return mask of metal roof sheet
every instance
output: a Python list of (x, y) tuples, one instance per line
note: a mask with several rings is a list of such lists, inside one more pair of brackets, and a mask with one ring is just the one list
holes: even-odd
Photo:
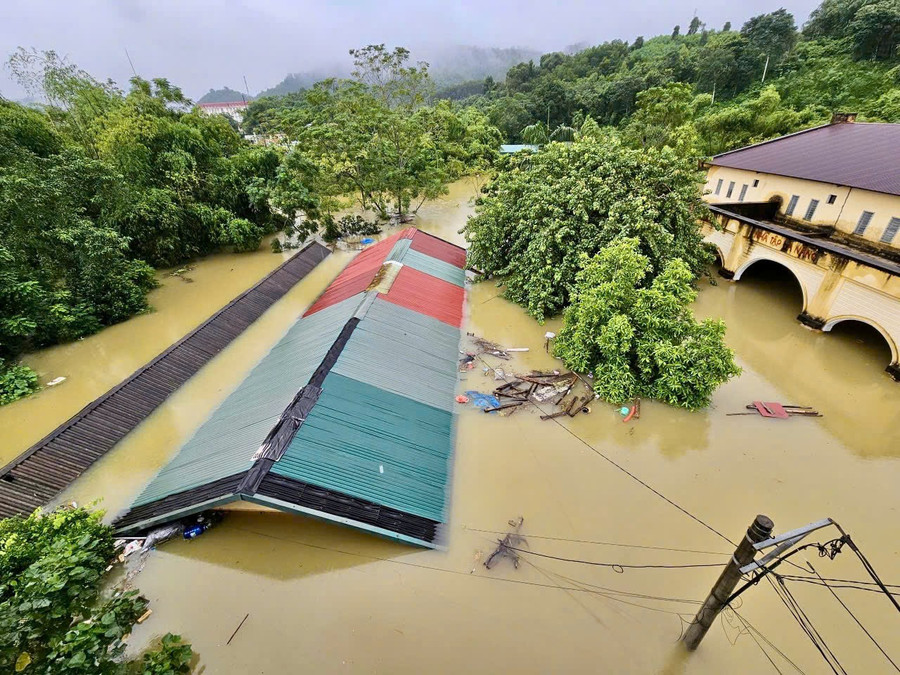
[(272, 466), (271, 473), (328, 488), (351, 496), (369, 500), (408, 513), (439, 521), (444, 521), (449, 464), (453, 444), (452, 413), (447, 412), (332, 372), (326, 377), (321, 396), (281, 459)]
[[(141, 522), (165, 522), (168, 504), (178, 504), (181, 513), (207, 494), (209, 486), (239, 479), (233, 498), (254, 499), (255, 494), (281, 507), (312, 513), (374, 531), (391, 530), (400, 538), (432, 547), (437, 525), (443, 521), (453, 437), (453, 398), (457, 375), (458, 346), (464, 301), (464, 251), (430, 236), (416, 245), (418, 231), (408, 228), (362, 252), (256, 366), (135, 501), (132, 511), (123, 518), (127, 528), (138, 528)], [(286, 451), (253, 458), (254, 453), (275, 425), (288, 430)], [(311, 408), (298, 415), (291, 401), (314, 385), (317, 398)], [(387, 272), (378, 273), (386, 259), (393, 263)], [(421, 249), (439, 253), (443, 258), (433, 257)]]
[(432, 257), (415, 250), (409, 250), (402, 256), (402, 263), (407, 266), (461, 287), (465, 286), (465, 271), (459, 267), (434, 257)]
[(353, 315), (362, 298), (358, 295), (296, 322), (270, 351), (200, 427), (175, 456), (146, 487), (134, 502), (136, 506), (247, 470), (252, 466), (252, 456), (280, 415), (299, 389), (305, 385), (342, 328)]
[(405, 265), (400, 271), (389, 292), (379, 297), (419, 313), (433, 317), (458, 328), (461, 327), (465, 292), (463, 288)]
[(411, 249), (454, 265), (460, 268), (464, 268), (466, 263), (466, 253), (465, 249), (450, 243), (444, 240), (424, 232), (416, 230), (412, 236), (412, 240)]
[(900, 194), (900, 124), (842, 123), (818, 127), (715, 156), (711, 161), (713, 165), (792, 177), (837, 185), (841, 185), (896, 195)]
[(453, 411), (453, 397), (457, 376), (459, 330), (441, 321), (386, 301), (379, 296), (351, 336), (331, 372), (349, 377), (393, 393), (417, 400), (442, 410)]

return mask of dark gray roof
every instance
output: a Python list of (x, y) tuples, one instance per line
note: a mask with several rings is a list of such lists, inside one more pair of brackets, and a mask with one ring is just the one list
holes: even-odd
[(900, 124), (843, 123), (818, 127), (715, 156), (711, 161), (713, 165), (786, 176), (858, 188), (900, 196)]

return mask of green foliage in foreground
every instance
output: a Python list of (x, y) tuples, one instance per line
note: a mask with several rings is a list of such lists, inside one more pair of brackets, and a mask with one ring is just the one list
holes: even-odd
[(701, 196), (702, 178), (695, 165), (668, 148), (627, 148), (613, 135), (594, 137), (586, 133), (574, 144), (550, 143), (539, 152), (514, 154), (485, 188), (478, 202), (477, 214), (462, 229), (469, 244), (469, 265), (490, 277), (502, 277), (506, 285), (506, 297), (524, 306), (529, 313), (541, 321), (566, 307), (583, 261), (580, 255), (592, 256), (621, 237), (635, 237), (652, 273), (657, 275), (674, 257), (682, 260), (691, 274), (699, 274), (712, 259), (701, 238), (697, 222), (704, 208)]
[(81, 508), (66, 508), (45, 514), (36, 513), (26, 518), (16, 517), (0, 520), (0, 672), (51, 675), (125, 675), (131, 673), (164, 674), (189, 673), (190, 646), (183, 644), (178, 636), (166, 635), (160, 648), (131, 663), (123, 660), (124, 638), (147, 607), (147, 601), (135, 591), (110, 593), (103, 590), (105, 570), (114, 554), (112, 529), (101, 522), (102, 513)]
[(4, 405), (37, 391), (39, 387), (37, 374), (30, 367), (20, 364), (8, 365), (0, 358), (0, 405)]
[(731, 350), (724, 343), (725, 324), (720, 320), (695, 321), (689, 307), (697, 295), (692, 288), (693, 275), (685, 263), (678, 259), (669, 259), (658, 274), (653, 275), (651, 260), (640, 252), (640, 242), (633, 238), (616, 240), (591, 259), (583, 254), (570, 307), (566, 310), (564, 326), (556, 339), (555, 354), (575, 371), (593, 373), (595, 392), (610, 403), (623, 404), (638, 396), (658, 399), (672, 405), (696, 410), (708, 405), (715, 388), (740, 373)]

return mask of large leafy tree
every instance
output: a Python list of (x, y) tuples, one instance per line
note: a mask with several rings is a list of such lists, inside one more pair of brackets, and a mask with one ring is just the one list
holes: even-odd
[(539, 152), (511, 156), (494, 179), (486, 185), (478, 202), (477, 214), (462, 229), (469, 244), (469, 265), (486, 275), (504, 279), (506, 296), (523, 306), (540, 321), (567, 307), (583, 254), (591, 256), (621, 237), (636, 237), (655, 274), (672, 258), (681, 258), (693, 275), (698, 273), (712, 260), (699, 234), (698, 221), (703, 208), (700, 189), (702, 178), (695, 164), (666, 147), (638, 149), (627, 147), (614, 135), (589, 134), (572, 144), (551, 143)]
[(135, 622), (147, 608), (147, 601), (135, 591), (111, 592), (104, 589), (104, 575), (114, 555), (112, 528), (101, 523), (102, 512), (64, 508), (45, 515), (36, 513), (26, 518), (16, 517), (0, 520), (0, 670), (5, 673), (37, 673), (43, 675), (124, 675), (137, 672), (178, 674), (190, 672), (191, 646), (182, 644), (178, 636), (166, 635), (161, 647), (132, 662), (124, 660), (125, 640)]
[(689, 308), (696, 295), (692, 287), (693, 273), (681, 259), (667, 260), (657, 274), (649, 258), (641, 253), (641, 242), (635, 238), (620, 238), (590, 258), (583, 253), (563, 327), (555, 341), (555, 354), (577, 372), (592, 373), (595, 392), (608, 401), (619, 405), (639, 396), (658, 399), (672, 405), (695, 409), (707, 406), (716, 387), (741, 372), (734, 362), (733, 352), (724, 343), (725, 326), (722, 321), (708, 319), (697, 323)]
[[(484, 113), (474, 109), (459, 108), (447, 101), (426, 105), (431, 86), (426, 64), (408, 65), (409, 52), (401, 47), (389, 52), (383, 45), (374, 45), (351, 51), (355, 63), (353, 80), (329, 80), (319, 83), (305, 93), (303, 104), (270, 113), (266, 125), (269, 130), (284, 133), (297, 144), (291, 155), (315, 167), (317, 192), (332, 197), (355, 192), (363, 208), (372, 208), (382, 216), (413, 211), (426, 199), (438, 196), (446, 190), (446, 184), (468, 172), (487, 170), (496, 155), (501, 138)], [(332, 199), (322, 203), (324, 214), (334, 209), (336, 202)]]

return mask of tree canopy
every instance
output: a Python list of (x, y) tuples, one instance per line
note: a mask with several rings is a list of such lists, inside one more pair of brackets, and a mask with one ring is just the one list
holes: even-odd
[(696, 321), (689, 308), (697, 293), (692, 289), (693, 273), (680, 258), (669, 259), (655, 275), (650, 258), (642, 253), (638, 238), (619, 238), (590, 258), (583, 252), (563, 327), (555, 341), (554, 353), (575, 371), (592, 374), (595, 390), (603, 399), (616, 404), (628, 403), (636, 397), (651, 397), (676, 406), (698, 409), (708, 405), (715, 388), (740, 372), (734, 361), (734, 354), (724, 343), (725, 326), (721, 320)]
[(136, 592), (105, 589), (105, 576), (115, 552), (112, 528), (101, 522), (102, 512), (64, 507), (53, 512), (0, 520), (0, 669), (5, 673), (38, 673), (42, 675), (126, 675), (133, 673), (172, 675), (190, 672), (191, 646), (182, 643), (179, 636), (165, 635), (159, 647), (133, 660), (124, 659), (125, 641), (137, 619), (147, 610), (148, 601)]
[(479, 271), (503, 280), (507, 297), (523, 306), (540, 321), (559, 312), (567, 306), (582, 262), (581, 254), (592, 256), (618, 238), (635, 236), (654, 273), (659, 273), (670, 259), (680, 258), (692, 274), (698, 274), (712, 259), (701, 240), (697, 221), (704, 208), (701, 196), (702, 177), (695, 164), (668, 147), (629, 148), (615, 136), (597, 131), (584, 133), (575, 144), (551, 143), (537, 153), (520, 153), (507, 158), (495, 178), (484, 187), (476, 212), (463, 229), (469, 245), (469, 265)]
[[(549, 130), (562, 126), (579, 126), (574, 120), (590, 116), (602, 126), (628, 127), (641, 106), (640, 94), (651, 89), (681, 84), (695, 101), (685, 124), (695, 126), (697, 146), (691, 149), (695, 154), (718, 153), (738, 145), (720, 136), (704, 137), (703, 130), (708, 127), (703, 118), (717, 115), (722, 108), (745, 108), (745, 113), (753, 113), (751, 104), (766, 86), (774, 86), (786, 114), (782, 121), (792, 121), (788, 133), (825, 120), (836, 110), (859, 112), (863, 120), (900, 122), (894, 108), (880, 103), (884, 95), (891, 99), (900, 88), (897, 69), (900, 65), (900, 0), (824, 0), (800, 33), (794, 18), (785, 8), (752, 17), (735, 31), (728, 21), (722, 30), (708, 29), (698, 16), (691, 18), (687, 32), (676, 25), (671, 34), (638, 38), (630, 45), (618, 39), (571, 53), (554, 52), (510, 67), (505, 79), (461, 101), (481, 108), (509, 143), (525, 142), (525, 133), (541, 121)], [(756, 129), (771, 128), (774, 135), (786, 127), (753, 122)]]

